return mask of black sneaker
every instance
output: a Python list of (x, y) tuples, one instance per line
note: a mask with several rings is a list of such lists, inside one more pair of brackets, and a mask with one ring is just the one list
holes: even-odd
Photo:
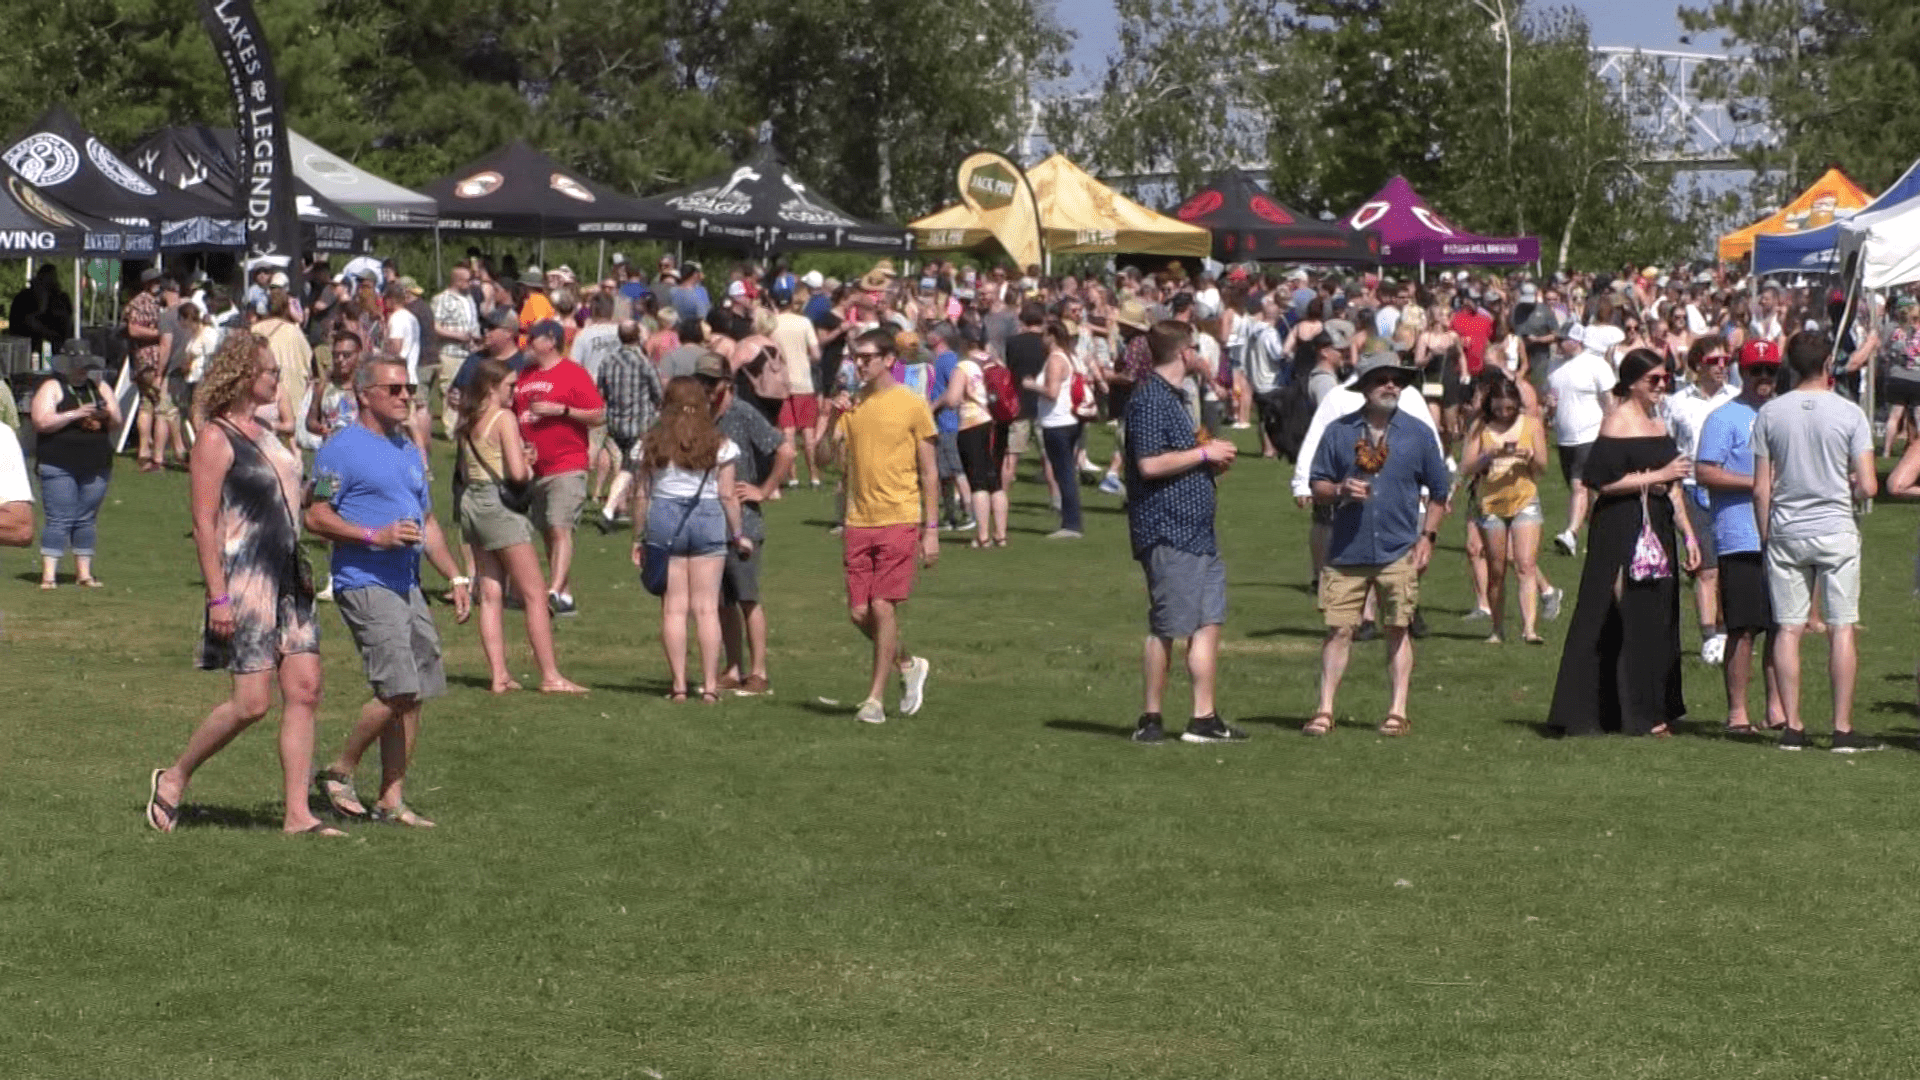
[(1197, 717), (1192, 719), (1180, 737), (1182, 741), (1192, 743), (1229, 743), (1246, 741), (1249, 737), (1244, 731), (1230, 726), (1223, 722), (1216, 713), (1206, 717)]
[(1875, 751), (1882, 749), (1883, 745), (1874, 739), (1854, 731), (1836, 732), (1832, 735), (1831, 750), (1835, 753), (1853, 753)]
[(1805, 730), (1788, 728), (1782, 732), (1776, 744), (1777, 749), (1796, 751), (1805, 749), (1809, 744)]
[(1131, 737), (1133, 742), (1147, 744), (1158, 744), (1164, 740), (1163, 720), (1160, 714), (1147, 713), (1140, 716)]
[(1364, 620), (1354, 633), (1354, 642), (1370, 642), (1378, 639), (1380, 635), (1376, 622), (1372, 620)]
[(1409, 633), (1412, 638), (1418, 640), (1426, 638), (1430, 632), (1421, 610), (1416, 608), (1409, 627)]

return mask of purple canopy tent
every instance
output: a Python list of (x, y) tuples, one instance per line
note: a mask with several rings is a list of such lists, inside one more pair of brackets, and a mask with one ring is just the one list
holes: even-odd
[(1426, 264), (1524, 264), (1539, 260), (1539, 241), (1536, 237), (1494, 238), (1479, 236), (1457, 228), (1435, 213), (1403, 177), (1395, 176), (1377, 193), (1341, 222), (1350, 229), (1374, 229), (1382, 235), (1381, 261), (1388, 264), (1421, 266), (1423, 279)]

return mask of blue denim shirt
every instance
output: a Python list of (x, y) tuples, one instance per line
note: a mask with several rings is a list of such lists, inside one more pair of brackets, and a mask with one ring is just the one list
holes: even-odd
[[(1449, 496), (1451, 480), (1437, 443), (1428, 427), (1396, 410), (1385, 429), (1389, 456), (1381, 472), (1371, 477), (1371, 495), (1364, 501), (1348, 501), (1335, 504), (1327, 562), (1340, 566), (1371, 566), (1392, 563), (1411, 550), (1420, 536), (1420, 495), (1423, 488), (1431, 501), (1444, 502)], [(1329, 423), (1311, 466), (1310, 480), (1339, 483), (1356, 473), (1356, 444), (1370, 432), (1361, 409)]]

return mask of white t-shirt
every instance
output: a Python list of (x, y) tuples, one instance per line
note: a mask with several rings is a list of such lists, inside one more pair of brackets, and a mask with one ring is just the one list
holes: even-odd
[(1221, 297), (1217, 288), (1210, 287), (1195, 293), (1194, 300), (1198, 315), (1203, 318), (1218, 316), (1221, 310)]
[(671, 464), (653, 474), (651, 482), (651, 497), (681, 499), (699, 497), (702, 501), (718, 499), (719, 468), (739, 458), (739, 448), (729, 439), (722, 442), (712, 472), (687, 470)]
[[(1738, 388), (1726, 383), (1710, 398), (1695, 385), (1689, 385), (1669, 396), (1666, 402), (1671, 432), (1681, 452), (1691, 459), (1696, 457), (1705, 420), (1714, 409), (1738, 396)], [(1695, 482), (1691, 472), (1683, 484), (1691, 487)]]
[(574, 339), (570, 357), (575, 363), (579, 364), (596, 383), (604, 361), (619, 349), (618, 324), (611, 322), (589, 324), (579, 330)]
[(399, 342), (399, 355), (405, 361), (409, 383), (417, 383), (420, 354), (420, 328), (417, 318), (404, 307), (397, 307), (389, 315), (387, 329), (389, 340)]
[(1401, 320), (1401, 312), (1398, 307), (1391, 305), (1383, 305), (1375, 315), (1375, 336), (1385, 339), (1391, 339), (1395, 333)]
[(1609, 323), (1596, 323), (1586, 327), (1583, 343), (1586, 353), (1610, 361), (1610, 353), (1613, 348), (1626, 340), (1626, 335), (1624, 330)]
[(1580, 446), (1596, 442), (1605, 412), (1601, 395), (1609, 393), (1616, 380), (1612, 367), (1604, 358), (1591, 352), (1584, 352), (1564, 362), (1547, 379), (1548, 390), (1556, 397), (1553, 419), (1555, 442), (1561, 446)]
[(33, 493), (22, 451), (16, 435), (12, 428), (0, 423), (0, 505), (19, 502), (33, 503)]
[[(1365, 396), (1353, 388), (1354, 380), (1350, 379), (1345, 383), (1329, 391), (1320, 400), (1304, 436), (1296, 462), (1291, 487), (1295, 498), (1306, 498), (1312, 495), (1310, 470), (1326, 428), (1334, 420), (1365, 408)], [(1432, 431), (1437, 445), (1445, 452), (1422, 389), (1415, 384), (1402, 388), (1399, 403), (1399, 411), (1420, 421)]]

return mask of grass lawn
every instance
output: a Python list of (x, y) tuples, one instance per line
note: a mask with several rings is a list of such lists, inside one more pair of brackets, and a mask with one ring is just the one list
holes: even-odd
[[(1911, 1076), (1917, 904), (1905, 868), (1920, 862), (1913, 690), (1912, 510), (1887, 504), (1870, 517), (1858, 725), (1891, 743), (1878, 755), (1789, 754), (1722, 738), (1719, 671), (1687, 661), (1691, 721), (1675, 740), (1552, 740), (1539, 736), (1564, 624), (1546, 624), (1550, 647), (1488, 646), (1470, 623), (1457, 516), (1424, 591), (1435, 635), (1419, 646), (1411, 739), (1373, 734), (1386, 703), (1380, 645), (1358, 646), (1333, 738), (1304, 740), (1321, 636), (1306, 589), (1305, 527), (1275, 463), (1244, 459), (1225, 480), (1221, 535), (1232, 584), (1219, 694), (1225, 715), (1254, 732), (1242, 747), (1133, 746), (1145, 597), (1116, 501), (1088, 490), (1088, 538), (1051, 544), (1042, 488), (1023, 480), (1011, 548), (981, 553), (950, 545), (905, 612), (908, 643), (934, 663), (925, 711), (875, 728), (854, 722), (868, 650), (844, 614), (829, 494), (808, 491), (771, 506), (767, 573), (776, 696), (709, 707), (665, 703), (656, 602), (639, 590), (623, 538), (581, 533), (576, 617), (557, 626), (564, 670), (597, 689), (586, 701), (488, 696), (476, 633), (439, 608), (454, 690), (428, 710), (411, 798), (442, 826), (428, 835), (363, 825), (345, 842), (280, 836), (272, 717), (201, 771), (174, 836), (141, 826), (147, 771), (170, 760), (227, 682), (189, 667), (200, 616), (183, 475), (117, 474), (102, 520), (101, 591), (37, 592), (30, 552), (0, 561), (0, 762), (0, 1078), (827, 1077), (1787, 1078)], [(338, 613), (322, 608), (327, 684), (320, 742), (331, 753), (367, 692)], [(1827, 713), (1822, 639), (1809, 639), (1807, 717), (1823, 746)], [(1575, 592), (1577, 562), (1545, 555), (1553, 580)], [(516, 673), (532, 675), (517, 618), (508, 618)], [(1185, 718), (1184, 680), (1177, 677), (1168, 717)]]

